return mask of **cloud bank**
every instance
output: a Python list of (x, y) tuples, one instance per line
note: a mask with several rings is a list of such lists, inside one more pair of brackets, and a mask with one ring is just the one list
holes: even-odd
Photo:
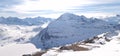
[(119, 13), (120, 7), (120, 0), (0, 0), (0, 16), (6, 16), (4, 17), (10, 16), (23, 17), (27, 17), (42, 16), (47, 17), (56, 18), (62, 14), (66, 12), (68, 12), (80, 15), (82, 14), (90, 17), (95, 16), (107, 16), (117, 14), (119, 14), (120, 12)]

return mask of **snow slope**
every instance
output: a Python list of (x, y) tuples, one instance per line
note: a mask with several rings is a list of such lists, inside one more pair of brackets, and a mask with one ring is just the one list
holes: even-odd
[(61, 15), (56, 21), (52, 22), (48, 25), (48, 27), (43, 30), (35, 37), (31, 40), (32, 43), (36, 45), (37, 48), (42, 48), (44, 49), (53, 47), (58, 46), (59, 46), (72, 43), (79, 41), (84, 40), (88, 38), (93, 37), (99, 34), (101, 34), (105, 32), (112, 31), (114, 30), (113, 26), (108, 23), (105, 21), (98, 19), (93, 18), (93, 19), (86, 18), (85, 16), (79, 16), (72, 14), (68, 13), (64, 13), (66, 14)]
[(21, 44), (11, 43), (13, 44), (9, 44), (3, 47), (0, 47), (0, 56), (22, 56), (24, 54), (31, 54), (35, 52), (40, 51), (40, 50), (36, 48), (33, 44), (29, 43), (25, 44)]
[[(120, 31), (119, 34), (116, 36), (111, 37), (114, 39), (102, 46), (101, 47), (101, 48), (94, 49), (90, 51), (81, 51), (71, 52), (67, 51), (69, 52), (60, 53), (57, 55), (55, 56), (120, 56)], [(45, 56), (44, 54), (43, 56)], [(48, 54), (48, 56), (49, 56), (49, 55)]]

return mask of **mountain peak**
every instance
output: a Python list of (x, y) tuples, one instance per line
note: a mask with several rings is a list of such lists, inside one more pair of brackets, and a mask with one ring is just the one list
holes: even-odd
[(80, 15), (76, 15), (72, 13), (65, 13), (60, 16), (75, 16), (84, 17), (87, 18), (83, 15), (79, 16)]
[(81, 21), (85, 21), (86, 19), (86, 17), (82, 15), (81, 16), (70, 13), (65, 13), (63, 14), (57, 19), (62, 20), (74, 20)]
[(71, 13), (64, 13), (63, 15), (62, 13), (62, 17), (64, 14), (66, 16), (75, 15)]
[(76, 16), (77, 15), (75, 15), (71, 13), (66, 13), (62, 14), (59, 18), (68, 18)]

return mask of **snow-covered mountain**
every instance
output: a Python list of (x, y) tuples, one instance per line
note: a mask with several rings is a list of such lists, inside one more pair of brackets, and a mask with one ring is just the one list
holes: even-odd
[(14, 25), (24, 25), (28, 26), (35, 25), (41, 25), (48, 22), (52, 21), (52, 19), (50, 18), (37, 17), (33, 18), (26, 18), (22, 19), (15, 17), (10, 17), (4, 18), (6, 17), (0, 17), (0, 24)]
[(105, 21), (98, 19), (94, 18), (90, 19), (91, 18), (87, 18), (84, 16), (80, 16), (69, 13), (64, 13), (66, 14), (61, 15), (58, 19), (53, 22), (50, 23), (47, 28), (43, 29), (40, 33), (33, 38), (31, 40), (32, 43), (36, 45), (37, 48), (49, 48), (57, 46), (59, 46), (72, 43), (79, 41), (81, 41), (87, 39), (91, 37), (93, 37), (99, 34), (101, 34), (105, 32), (110, 32), (115, 30), (115, 28), (109, 23)]

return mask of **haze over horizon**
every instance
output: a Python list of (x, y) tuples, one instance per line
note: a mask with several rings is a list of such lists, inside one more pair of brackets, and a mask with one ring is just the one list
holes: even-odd
[(34, 17), (39, 16), (53, 18), (57, 18), (62, 14), (67, 12), (79, 15), (84, 15), (88, 17), (104, 17), (113, 15), (120, 14), (119, 9), (120, 11), (120, 0), (0, 0), (0, 16), (9, 17), (7, 16), (20, 17), (22, 18), (27, 17)]

